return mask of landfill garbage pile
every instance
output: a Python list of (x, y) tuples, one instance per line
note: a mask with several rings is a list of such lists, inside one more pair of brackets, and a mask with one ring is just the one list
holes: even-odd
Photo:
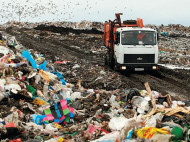
[(23, 28), (31, 29), (38, 23), (34, 23), (30, 22), (32, 23), (28, 22), (22, 22), (14, 21), (10, 21), (0, 26), (2, 27), (6, 29), (6, 28), (14, 26), (14, 27)]
[[(76, 29), (85, 30), (89, 30), (96, 29), (99, 31), (103, 32), (104, 30), (104, 26), (103, 22), (92, 22), (84, 20), (80, 22), (69, 22), (65, 21), (55, 22), (38, 22), (34, 23), (30, 22), (24, 22), (10, 21), (2, 25), (1, 26), (6, 28), (14, 26), (14, 27), (23, 28), (29, 28), (29, 29), (37, 27), (41, 25), (50, 26), (60, 27)], [(190, 28), (179, 24), (159, 25), (153, 25), (149, 24), (144, 26), (148, 27), (153, 28), (157, 30), (161, 36), (176, 37), (190, 37)]]
[(50, 26), (60, 27), (76, 29), (84, 30), (88, 30), (97, 29), (99, 31), (103, 32), (103, 23), (101, 22), (92, 22), (84, 20), (80, 22), (65, 22), (67, 21), (59, 22), (40, 22), (36, 23), (24, 22), (10, 21), (2, 25), (2, 27), (9, 28), (7, 27), (12, 27), (12, 26), (20, 28), (27, 28), (29, 29), (37, 27), (41, 25)]
[(161, 37), (161, 41), (162, 40), (159, 44), (160, 56), (160, 63), (166, 64), (170, 64), (175, 65), (186, 67), (190, 67), (190, 39), (188, 38), (178, 38), (176, 39), (168, 37)]
[(169, 25), (167, 26), (160, 26), (159, 28), (161, 36), (160, 37), (159, 47), (160, 53), (160, 63), (164, 64), (168, 64), (173, 65), (180, 66), (184, 68), (189, 68), (190, 66), (190, 48), (189, 43), (190, 45), (190, 38), (189, 40), (190, 34), (190, 29), (189, 27), (185, 27), (181, 25)]
[(162, 26), (150, 25), (146, 25), (149, 27), (154, 29), (158, 31), (159, 39), (159, 49), (160, 53), (159, 55), (160, 59), (159, 62), (164, 66), (166, 66), (172, 69), (190, 69), (190, 46), (189, 47), (190, 41), (190, 28), (182, 25), (180, 25), (171, 24), (167, 26), (161, 25)]
[(159, 29), (159, 31), (162, 36), (177, 37), (190, 37), (190, 28), (188, 27), (182, 26), (184, 25), (176, 24), (171, 24), (167, 26), (162, 25), (158, 27)]
[[(23, 141), (32, 142), (44, 141), (49, 142), (73, 142), (75, 141), (80, 142), (84, 141), (103, 142), (107, 141), (111, 142), (142, 141), (189, 141), (190, 137), (189, 119), (190, 109), (190, 101), (185, 102), (172, 100), (171, 94), (162, 94), (156, 91), (151, 90), (147, 81), (144, 85), (144, 90), (139, 90), (135, 88), (117, 89), (108, 91), (104, 89), (84, 88), (80, 79), (73, 84), (67, 82), (64, 78), (64, 72), (60, 72), (54, 68), (54, 64), (49, 63), (42, 54), (27, 49), (17, 42), (16, 38), (5, 34), (4, 41), (0, 41), (0, 71), (1, 75), (0, 84), (0, 141), (21, 142)], [(75, 69), (79, 68), (76, 64)]]

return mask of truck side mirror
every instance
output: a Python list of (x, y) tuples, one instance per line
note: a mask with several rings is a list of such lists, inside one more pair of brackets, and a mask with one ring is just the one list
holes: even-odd
[(118, 44), (118, 40), (116, 40), (115, 39), (114, 44)]
[(114, 44), (118, 44), (119, 42), (119, 37), (120, 39), (119, 32), (118, 32), (113, 33), (115, 34), (115, 39)]
[(160, 37), (160, 36), (157, 32), (157, 41), (159, 41)]

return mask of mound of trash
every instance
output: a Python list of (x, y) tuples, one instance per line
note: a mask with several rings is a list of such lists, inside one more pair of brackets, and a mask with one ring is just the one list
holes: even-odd
[(64, 73), (54, 68), (54, 65), (48, 62), (43, 55), (27, 48), (18, 43), (15, 37), (5, 34), (0, 44), (0, 120), (0, 141), (20, 142), (24, 141), (31, 142), (39, 142), (43, 141), (50, 142), (80, 142), (84, 141), (101, 142), (117, 142), (154, 141), (152, 142), (160, 141), (164, 142), (171, 141), (190, 141), (190, 135), (189, 118), (190, 110), (190, 101), (185, 102), (173, 100), (171, 94), (162, 94), (156, 91), (151, 90), (148, 82), (144, 82), (145, 90), (139, 90), (135, 88), (118, 89), (110, 91), (104, 90), (96, 90), (93, 88), (84, 88), (81, 84), (81, 80), (76, 81), (76, 84), (67, 83), (64, 79)]

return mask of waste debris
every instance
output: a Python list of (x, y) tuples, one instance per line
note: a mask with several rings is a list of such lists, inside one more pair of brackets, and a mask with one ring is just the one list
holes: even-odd
[[(96, 69), (91, 68), (94, 77), (90, 81), (86, 81), (89, 85), (86, 89), (83, 82), (80, 79), (72, 81), (75, 83), (70, 83), (65, 79), (65, 75), (70, 71), (73, 76), (69, 78), (77, 76), (77, 71), (84, 68), (79, 63), (73, 63), (69, 71), (67, 69), (65, 72), (57, 70), (55, 67), (67, 64), (72, 64), (67, 60), (57, 60), (53, 62), (49, 62), (42, 54), (23, 46), (13, 37), (7, 34), (5, 35), (11, 38), (6, 38), (1, 42), (0, 51), (1, 58), (0, 69), (0, 121), (0, 141), (44, 141), (51, 142), (56, 141), (60, 142), (67, 141), (82, 141), (103, 142), (107, 141), (111, 142), (144, 141), (189, 141), (190, 137), (190, 122), (189, 118), (190, 112), (189, 102), (183, 102), (178, 100), (174, 100), (171, 94), (163, 94), (152, 89), (148, 82), (144, 82), (144, 89), (132, 88), (121, 89), (116, 87), (112, 90), (94, 88), (90, 88), (90, 83), (95, 83), (100, 84), (100, 80), (104, 80), (104, 77), (99, 77), (95, 76)], [(106, 74), (103, 69), (100, 74), (103, 76)], [(115, 79), (116, 74), (112, 74), (111, 79)], [(108, 84), (104, 83), (105, 87)]]

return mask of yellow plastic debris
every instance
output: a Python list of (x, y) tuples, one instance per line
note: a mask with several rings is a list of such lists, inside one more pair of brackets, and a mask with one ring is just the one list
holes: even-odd
[(56, 128), (60, 129), (63, 128), (61, 125), (54, 123), (56, 124), (54, 124)]
[(42, 77), (44, 79), (45, 79), (49, 86), (50, 79), (48, 75), (42, 70), (40, 70), (39, 73)]
[(43, 100), (38, 98), (35, 98), (33, 101), (33, 103), (41, 106), (42, 105), (46, 105), (48, 103)]
[(161, 129), (153, 127), (143, 127), (145, 128), (137, 129), (136, 133), (137, 131), (137, 136), (141, 138), (149, 139), (153, 137), (154, 135), (159, 133), (160, 134), (170, 134), (168, 130), (163, 128)]
[(63, 142), (65, 140), (62, 138), (63, 137), (59, 138), (57, 142)]

